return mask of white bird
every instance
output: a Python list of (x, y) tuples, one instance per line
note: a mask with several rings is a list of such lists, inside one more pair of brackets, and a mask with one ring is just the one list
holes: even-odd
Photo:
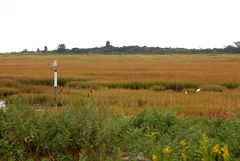
[(185, 92), (184, 90), (185, 94), (189, 94), (188, 93), (185, 89)]
[(5, 109), (6, 107), (5, 101), (0, 100), (0, 109)]
[(57, 68), (57, 60), (53, 60), (55, 61), (50, 65), (52, 66), (50, 66), (52, 70), (56, 70)]
[(200, 92), (201, 88), (200, 88), (196, 90), (196, 92)]

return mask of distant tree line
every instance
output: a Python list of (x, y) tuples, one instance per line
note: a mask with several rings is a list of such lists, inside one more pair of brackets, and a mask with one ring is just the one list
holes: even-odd
[[(44, 50), (40, 51), (38, 47), (36, 54), (37, 53), (53, 53), (74, 54), (210, 54), (214, 53), (225, 54), (240, 54), (240, 41), (234, 42), (233, 45), (229, 45), (223, 48), (215, 48), (199, 49), (195, 49), (177, 48), (173, 48), (169, 47), (169, 48), (154, 47), (150, 47), (142, 46), (144, 47), (136, 46), (131, 46), (115, 47), (111, 45), (110, 41), (107, 41), (105, 46), (101, 47), (89, 48), (77, 48), (67, 49), (65, 44), (59, 44), (55, 50), (49, 51), (48, 50), (47, 46), (44, 47)], [(22, 50), (22, 53), (30, 52), (32, 53), (34, 51), (27, 51), (25, 48), (23, 52)]]

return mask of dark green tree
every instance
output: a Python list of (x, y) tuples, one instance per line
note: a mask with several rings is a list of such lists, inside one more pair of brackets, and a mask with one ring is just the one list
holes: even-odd
[(234, 45), (238, 48), (240, 48), (240, 41), (236, 41), (238, 42), (234, 42)]
[(106, 47), (111, 47), (112, 45), (111, 46), (110, 41), (106, 41)]
[(57, 51), (62, 52), (64, 52), (66, 49), (66, 45), (64, 44), (59, 44), (57, 48)]
[(24, 50), (21, 52), (25, 53), (29, 51), (27, 49), (22, 49)]
[(226, 46), (223, 50), (224, 52), (231, 53), (235, 53), (239, 52), (239, 49), (236, 47), (232, 45), (230, 45)]
[(44, 52), (47, 52), (48, 50), (47, 46), (44, 47)]

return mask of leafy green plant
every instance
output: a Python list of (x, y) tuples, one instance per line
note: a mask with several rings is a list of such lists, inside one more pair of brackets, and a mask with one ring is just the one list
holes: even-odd
[(209, 139), (207, 135), (205, 134), (203, 134), (201, 139), (200, 142), (200, 146), (198, 152), (197, 150), (199, 157), (199, 159), (200, 157), (202, 161), (208, 161), (210, 157), (209, 150)]

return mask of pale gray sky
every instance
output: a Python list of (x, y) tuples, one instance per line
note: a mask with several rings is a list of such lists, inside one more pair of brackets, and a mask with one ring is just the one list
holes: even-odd
[(239, 8), (240, 4), (240, 0), (0, 0), (0, 52), (20, 51), (24, 49), (32, 50), (41, 49), (46, 45), (50, 49), (56, 49), (57, 45), (64, 42), (68, 48), (78, 47), (83, 48), (101, 46), (105, 45), (107, 39), (115, 46), (134, 45), (145, 46), (199, 48), (205, 48), (222, 47), (240, 39), (240, 22), (239, 18), (240, 12)]

